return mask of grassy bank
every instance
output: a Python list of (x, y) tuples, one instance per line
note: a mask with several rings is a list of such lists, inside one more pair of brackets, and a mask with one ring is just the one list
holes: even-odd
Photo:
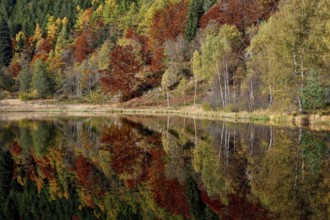
[(26, 113), (28, 112), (61, 113), (56, 115), (74, 114), (81, 115), (89, 115), (103, 116), (110, 113), (122, 114), (149, 115), (167, 115), (198, 118), (203, 119), (232, 121), (239, 122), (249, 122), (292, 126), (305, 127), (320, 127), (323, 129), (330, 130), (330, 115), (299, 115), (295, 116), (282, 113), (274, 113), (267, 111), (245, 112), (228, 112), (208, 111), (204, 111), (199, 108), (187, 107), (177, 109), (173, 109), (152, 107), (147, 109), (137, 108), (121, 108), (115, 105), (97, 104), (75, 104), (61, 103), (55, 104), (54, 102), (45, 100), (39, 101), (30, 101), (24, 102), (14, 99), (10, 100), (0, 100), (0, 112), (4, 115), (10, 113)]

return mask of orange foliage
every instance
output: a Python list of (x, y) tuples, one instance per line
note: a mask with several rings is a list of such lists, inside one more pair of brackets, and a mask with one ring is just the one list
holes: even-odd
[(148, 42), (149, 42), (147, 37), (139, 35), (131, 28), (128, 28), (125, 35), (125, 38), (130, 39), (132, 39), (138, 42), (141, 46), (141, 55), (144, 65), (149, 65), (151, 62), (151, 52), (148, 48)]
[(189, 199), (186, 193), (187, 192), (185, 184), (179, 184), (178, 180), (172, 179), (167, 179), (165, 175), (165, 168), (163, 159), (165, 155), (164, 151), (157, 150), (159, 151), (153, 151), (153, 161), (151, 173), (151, 186), (155, 202), (161, 207), (162, 207), (170, 213), (174, 215), (180, 215), (187, 219), (191, 218), (190, 217)]
[(208, 196), (207, 192), (203, 191), (201, 193), (201, 199), (212, 211), (216, 213), (220, 220), (221, 219), (269, 219), (267, 215), (267, 213), (259, 204), (255, 204), (248, 201), (247, 200), (244, 196), (245, 195), (239, 196), (241, 195), (230, 195), (229, 198), (229, 202), (228, 206), (224, 205), (219, 199), (213, 199)]
[(150, 35), (151, 39), (156, 46), (161, 46), (167, 40), (175, 40), (177, 36), (184, 33), (187, 16), (188, 6), (188, 1), (183, 0), (183, 1), (176, 3), (170, 3), (162, 9), (157, 12), (156, 13), (153, 19), (150, 31)]
[(50, 162), (50, 160), (46, 157), (42, 157), (44, 158), (38, 159), (35, 155), (33, 158), (35, 162), (38, 166), (47, 179), (54, 179), (55, 177), (55, 170), (51, 167)]
[(49, 53), (51, 50), (53, 46), (52, 44), (52, 40), (47, 37), (42, 44), (39, 49), (39, 52)]
[(18, 141), (14, 141), (10, 148), (10, 150), (14, 156), (15, 154), (16, 156), (21, 154), (22, 150), (21, 146), (16, 142)]
[(139, 138), (130, 126), (125, 123), (121, 128), (114, 126), (105, 129), (101, 136), (101, 141), (106, 144), (109, 151), (111, 151), (111, 166), (115, 172), (119, 175), (129, 175), (132, 179), (128, 180), (128, 186), (132, 188), (145, 178), (145, 174), (142, 173), (147, 162), (148, 165), (148, 153), (145, 152), (140, 148), (135, 145)]
[(138, 84), (140, 80), (134, 75), (141, 70), (142, 65), (138, 58), (133, 52), (133, 48), (130, 46), (117, 46), (111, 54), (110, 63), (110, 69), (106, 71), (104, 77), (101, 78), (101, 84), (103, 91), (108, 92), (117, 93), (121, 92), (122, 96), (121, 100), (124, 101), (129, 99), (135, 96), (137, 91), (136, 90)]
[(75, 55), (78, 62), (80, 63), (85, 59), (87, 58), (88, 54), (90, 54), (92, 51), (92, 37), (91, 32), (87, 31), (84, 31), (77, 37), (75, 45)]
[(49, 56), (49, 54), (45, 53), (39, 53), (35, 55), (34, 55), (31, 61), (31, 64), (34, 64), (37, 59), (39, 59), (45, 62), (45, 60), (46, 62)]
[(11, 74), (13, 77), (17, 77), (17, 76), (21, 70), (22, 69), (19, 63), (17, 62), (10, 64), (8, 68), (8, 70)]
[(187, 18), (188, 6), (188, 1), (184, 0), (177, 3), (170, 3), (162, 9), (157, 12), (154, 17), (150, 29), (150, 36), (149, 47), (153, 54), (152, 61), (151, 70), (155, 72), (160, 71), (164, 68), (163, 61), (164, 56), (163, 53), (163, 44), (168, 40), (174, 40), (180, 35), (184, 34), (185, 26)]
[(244, 31), (248, 27), (258, 23), (260, 20), (264, 20), (269, 18), (270, 14), (274, 11), (276, 6), (277, 0), (271, 1), (266, 4), (262, 4), (261, 1), (252, 0), (248, 1), (236, 0), (229, 1), (219, 1), (204, 14), (200, 19), (200, 24), (201, 28), (205, 28), (209, 22), (213, 20), (221, 24), (226, 24), (235, 25), (240, 31)]
[(78, 179), (81, 181), (84, 186), (88, 186), (90, 187), (94, 185), (93, 178), (91, 178), (91, 174), (92, 164), (90, 164), (87, 160), (87, 159), (80, 155), (76, 158), (76, 171)]

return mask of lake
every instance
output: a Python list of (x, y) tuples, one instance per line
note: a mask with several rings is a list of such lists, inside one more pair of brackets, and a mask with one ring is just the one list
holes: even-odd
[(110, 115), (99, 117), (58, 116), (30, 117), (3, 117), (0, 122), (0, 197), (0, 219), (178, 219), (330, 219), (330, 166), (329, 162), (330, 132), (317, 132), (304, 129), (192, 119), (193, 118)]

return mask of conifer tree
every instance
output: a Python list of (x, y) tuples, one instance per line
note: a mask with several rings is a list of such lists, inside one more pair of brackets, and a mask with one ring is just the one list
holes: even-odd
[(38, 93), (38, 97), (44, 98), (51, 94), (51, 80), (48, 74), (47, 67), (45, 63), (44, 63), (39, 59), (37, 59), (34, 65), (32, 80), (32, 89)]
[(307, 76), (306, 84), (302, 90), (301, 94), (303, 111), (308, 111), (318, 109), (324, 107), (325, 103), (325, 92), (318, 78), (317, 72), (315, 70), (311, 70), (308, 77)]
[(191, 1), (189, 6), (188, 17), (186, 26), (185, 31), (185, 38), (187, 41), (191, 41), (195, 36), (199, 23), (199, 19), (200, 17), (203, 13), (203, 0), (194, 0), (192, 1)]
[(20, 73), (20, 92), (29, 92), (31, 85), (31, 73), (30, 73), (27, 65), (25, 65)]
[(12, 52), (10, 35), (10, 31), (7, 23), (5, 19), (4, 18), (0, 18), (0, 66), (8, 66), (10, 62), (12, 56)]

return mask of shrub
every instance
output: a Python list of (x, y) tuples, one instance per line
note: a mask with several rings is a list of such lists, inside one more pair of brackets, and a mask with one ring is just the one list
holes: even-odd
[(35, 89), (32, 93), (20, 92), (19, 95), (19, 99), (22, 101), (26, 101), (36, 99), (40, 96), (39, 95), (38, 93)]
[(209, 103), (205, 101), (203, 101), (202, 104), (202, 110), (205, 111), (211, 111), (212, 109)]

